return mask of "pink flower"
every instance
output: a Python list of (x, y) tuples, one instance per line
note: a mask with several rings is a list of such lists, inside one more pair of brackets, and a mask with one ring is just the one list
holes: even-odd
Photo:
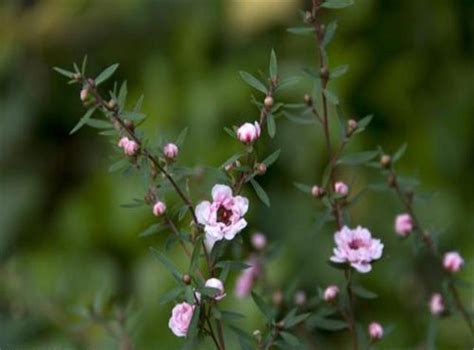
[(327, 287), (324, 292), (324, 299), (326, 302), (330, 302), (336, 299), (338, 295), (340, 290), (339, 290), (338, 286), (334, 285), (331, 285)]
[(349, 189), (347, 185), (343, 182), (341, 181), (339, 181), (334, 184), (334, 191), (338, 194), (342, 195), (343, 196), (347, 196), (349, 192)]
[(266, 237), (264, 234), (260, 233), (254, 233), (251, 237), (251, 242), (253, 247), (258, 250), (262, 250), (266, 247), (267, 241)]
[(243, 217), (248, 210), (249, 203), (247, 198), (240, 196), (233, 196), (232, 190), (229, 186), (217, 184), (213, 187), (212, 192), (213, 202), (203, 201), (196, 207), (195, 211), (198, 222), (204, 226), (206, 246), (210, 251), (216, 242), (223, 239), (232, 240), (234, 236), (247, 226), (247, 222)]
[(158, 217), (162, 215), (163, 215), (166, 210), (167, 207), (166, 207), (165, 203), (161, 202), (162, 201), (158, 201), (154, 204), (153, 209), (153, 214)]
[(300, 290), (296, 292), (294, 296), (294, 303), (299, 306), (301, 306), (305, 304), (307, 299), (306, 295), (307, 294), (303, 291)]
[(429, 303), (431, 315), (432, 314), (436, 316), (439, 315), (443, 313), (445, 309), (444, 302), (442, 295), (440, 293), (436, 293), (431, 296), (430, 303)]
[(329, 259), (333, 262), (338, 263), (348, 263), (359, 272), (364, 273), (371, 271), (371, 262), (381, 258), (384, 245), (377, 239), (372, 238), (370, 231), (360, 226), (354, 229), (351, 229), (345, 226), (340, 231), (335, 232), (335, 238), (336, 248), (334, 248), (334, 255)]
[(382, 326), (377, 322), (371, 322), (368, 327), (369, 335), (372, 340), (378, 340), (382, 338), (383, 336), (384, 331)]
[(396, 217), (394, 226), (395, 228), (395, 232), (399, 235), (403, 237), (406, 237), (413, 229), (413, 223), (412, 219), (410, 215), (405, 213), (406, 214), (401, 214)]
[(254, 122), (254, 124), (249, 123), (245, 123), (237, 129), (237, 136), (240, 141), (244, 143), (248, 144), (257, 140), (260, 136), (261, 131), (260, 126), (258, 122)]
[(317, 197), (317, 198), (322, 197), (325, 193), (325, 189), (319, 186), (315, 185), (311, 188), (311, 192), (312, 196)]
[(139, 147), (137, 143), (135, 141), (131, 140), (126, 137), (123, 137), (119, 140), (118, 145), (119, 147), (123, 149), (125, 154), (129, 156), (133, 156), (135, 154)]
[(243, 298), (249, 295), (257, 279), (261, 274), (262, 270), (260, 261), (255, 257), (251, 257), (247, 263), (250, 267), (244, 270), (238, 278), (236, 284), (235, 289), (235, 293), (238, 298)]
[(209, 278), (205, 283), (205, 287), (212, 288), (219, 290), (219, 291), (214, 297), (214, 299), (218, 301), (223, 299), (226, 295), (222, 281), (216, 278)]
[(452, 273), (457, 272), (461, 269), (464, 264), (464, 260), (458, 252), (454, 251), (450, 252), (445, 253), (443, 260), (443, 265), (444, 269)]
[(173, 159), (177, 157), (178, 155), (178, 146), (173, 143), (169, 143), (164, 146), (163, 151), (164, 155), (169, 159)]
[(192, 319), (195, 306), (184, 302), (175, 306), (172, 311), (172, 314), (168, 324), (170, 328), (175, 335), (179, 337), (184, 337), (186, 336)]

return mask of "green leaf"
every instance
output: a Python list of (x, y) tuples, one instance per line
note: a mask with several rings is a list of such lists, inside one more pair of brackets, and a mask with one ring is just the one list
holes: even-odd
[(137, 122), (144, 120), (146, 118), (146, 114), (140, 112), (128, 111), (124, 111), (121, 115), (123, 119), (127, 119), (132, 121)]
[(85, 125), (89, 120), (97, 108), (97, 106), (90, 108), (79, 121), (74, 128), (70, 131), (69, 135), (73, 134)]
[(288, 78), (282, 79), (278, 84), (276, 91), (278, 91), (292, 86), (298, 83), (301, 79), (300, 77), (290, 77)]
[(250, 181), (256, 193), (259, 198), (266, 206), (270, 207), (270, 200), (267, 194), (264, 189), (260, 186), (256, 180), (252, 179)]
[(224, 127), (225, 132), (234, 139), (237, 139), (236, 132), (234, 130), (227, 127)]
[(272, 138), (275, 136), (276, 132), (276, 125), (275, 120), (273, 114), (269, 113), (267, 116), (266, 120), (267, 122), (267, 128), (269, 136)]
[(394, 163), (401, 159), (402, 157), (405, 153), (407, 149), (407, 143), (405, 143), (400, 146), (400, 147), (395, 153), (392, 158), (392, 163)]
[(326, 28), (324, 37), (322, 43), (321, 42), (322, 47), (325, 47), (330, 43), (334, 36), (337, 28), (337, 21), (333, 21), (329, 23)]
[(312, 187), (308, 185), (300, 183), (296, 183), (295, 181), (294, 186), (297, 188), (301, 191), (305, 193), (307, 193), (311, 194), (312, 192)]
[(286, 343), (293, 347), (298, 347), (302, 345), (298, 338), (290, 333), (286, 332), (279, 332), (280, 335)]
[(141, 110), (144, 98), (144, 95), (142, 94), (137, 101), (133, 109), (134, 112), (140, 112)]
[(202, 244), (201, 244), (200, 240), (194, 244), (194, 248), (192, 254), (190, 263), (189, 272), (191, 274), (195, 273), (194, 272), (197, 268), (199, 263), (199, 259), (200, 257)]
[(226, 310), (221, 310), (221, 316), (223, 320), (229, 321), (240, 320), (245, 318), (245, 315), (242, 314), (237, 312)]
[(330, 9), (341, 9), (350, 6), (354, 4), (354, 1), (352, 0), (327, 0), (320, 6), (322, 7)]
[(85, 55), (82, 62), (81, 69), (81, 74), (84, 76), (86, 72), (87, 62), (88, 57), (89, 56)]
[(311, 317), (307, 319), (307, 322), (308, 326), (320, 329), (331, 331), (338, 331), (344, 329), (348, 327), (347, 323), (345, 321), (339, 320), (334, 319), (324, 318), (318, 315), (312, 315)]
[(373, 115), (368, 115), (357, 122), (357, 128), (354, 133), (355, 134), (359, 133), (365, 130), (366, 128), (370, 123), (373, 118)]
[(58, 67), (53, 67), (53, 71), (54, 70), (60, 74), (68, 78), (73, 78), (75, 73)]
[(225, 161), (219, 168), (224, 169), (227, 164), (232, 164), (241, 157), (244, 155), (242, 153), (238, 153), (236, 154), (235, 154)]
[(263, 160), (262, 163), (266, 165), (268, 169), (269, 165), (270, 166), (279, 158), (281, 151), (279, 148), (278, 150), (274, 152)]
[(379, 296), (377, 294), (361, 286), (357, 285), (353, 285), (352, 288), (353, 291), (356, 296), (366, 299), (375, 299)]
[(277, 58), (274, 50), (272, 49), (270, 57), (269, 72), (271, 78), (276, 78), (278, 74), (278, 71)]
[(365, 151), (363, 152), (355, 153), (346, 155), (341, 157), (337, 162), (337, 164), (354, 165), (358, 165), (363, 164), (371, 160), (377, 156), (378, 155), (378, 151)]
[(174, 277), (177, 281), (181, 283), (182, 281), (182, 275), (172, 261), (167, 258), (164, 254), (154, 248), (150, 248), (151, 251), (155, 258), (160, 261), (163, 265)]
[(343, 75), (348, 71), (349, 67), (349, 65), (343, 65), (341, 66), (340, 66), (331, 71), (330, 72), (330, 79), (334, 79), (339, 77)]
[(176, 141), (176, 145), (180, 147), (184, 142), (187, 136), (188, 130), (188, 129), (186, 126), (180, 133)]
[(118, 171), (123, 169), (129, 165), (129, 160), (128, 158), (124, 158), (120, 160), (111, 165), (108, 170), (110, 173)]
[(183, 292), (184, 290), (183, 286), (177, 286), (164, 294), (159, 298), (160, 302), (160, 305), (162, 305), (175, 300), (179, 298)]
[(194, 310), (193, 315), (186, 337), (189, 338), (195, 338), (198, 334), (198, 329), (199, 331), (198, 324), (199, 326), (200, 313), (201, 309), (200, 307), (196, 307)]
[(95, 85), (97, 86), (111, 77), (119, 66), (119, 64), (114, 64), (110, 66), (109, 66), (98, 75), (95, 80)]
[(314, 32), (314, 28), (312, 27), (291, 27), (293, 28), (288, 28), (287, 31), (293, 34), (300, 35), (305, 35), (310, 34)]
[(294, 316), (287, 318), (285, 318), (284, 323), (284, 327), (287, 329), (289, 329), (298, 324), (306, 320), (310, 315), (310, 313), (305, 313), (303, 314), (302, 314)]
[(223, 268), (227, 267), (232, 270), (243, 270), (247, 269), (252, 266), (247, 264), (240, 261), (233, 261), (227, 260), (229, 261), (222, 261), (218, 262), (215, 266), (218, 268)]
[(242, 79), (248, 84), (258, 90), (266, 94), (268, 93), (267, 89), (263, 83), (252, 75), (251, 74), (244, 71), (240, 71), (239, 73)]
[(145, 237), (158, 233), (162, 231), (167, 227), (165, 224), (161, 223), (155, 223), (149, 226), (149, 227), (139, 234), (139, 237)]
[(284, 111), (283, 114), (286, 119), (297, 124), (302, 124), (304, 125), (313, 124), (317, 121), (313, 118), (305, 118), (291, 114), (286, 111)]
[(251, 295), (255, 303), (264, 316), (268, 319), (266, 320), (272, 321), (273, 319), (273, 314), (271, 306), (264, 302), (262, 298), (257, 294), (255, 292), (251, 292)]
[[(128, 93), (127, 81), (124, 81), (121, 85), (117, 99), (120, 110), (122, 110), (125, 108), (126, 100)], [(134, 111), (133, 113), (139, 113), (135, 111)]]
[(90, 118), (86, 123), (89, 126), (100, 129), (108, 129), (113, 127), (113, 126), (110, 122), (103, 120)]
[(334, 93), (327, 89), (324, 89), (323, 92), (325, 96), (330, 103), (334, 105), (338, 105), (339, 103), (339, 98)]

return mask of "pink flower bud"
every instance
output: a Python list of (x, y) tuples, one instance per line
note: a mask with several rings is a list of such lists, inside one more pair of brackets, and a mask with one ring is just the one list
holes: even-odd
[(216, 278), (209, 278), (205, 283), (205, 287), (212, 288), (219, 290), (219, 291), (214, 297), (214, 299), (218, 301), (223, 299), (226, 295), (222, 281)]
[(258, 122), (254, 122), (254, 124), (249, 123), (245, 123), (237, 129), (237, 136), (240, 141), (246, 144), (253, 142), (259, 138), (260, 136), (261, 131), (260, 126)]
[(349, 192), (349, 188), (348, 187), (344, 182), (340, 181), (334, 184), (334, 191), (338, 194), (342, 195), (343, 196), (347, 196)]
[(464, 260), (458, 252), (454, 251), (450, 252), (445, 253), (443, 260), (443, 266), (445, 270), (453, 273), (457, 272), (462, 268), (464, 264)]
[(256, 233), (251, 236), (251, 243), (254, 248), (258, 250), (262, 250), (266, 247), (267, 241), (266, 237), (264, 234), (260, 233)]
[(368, 327), (369, 335), (371, 340), (378, 340), (382, 338), (383, 336), (384, 331), (382, 326), (377, 322), (371, 322)]
[(178, 155), (178, 146), (172, 143), (169, 143), (164, 146), (163, 152), (166, 158), (173, 159), (177, 157)]
[(301, 291), (297, 291), (294, 296), (294, 302), (296, 305), (301, 306), (305, 304), (307, 299), (306, 294), (305, 292), (300, 290)]
[(125, 154), (129, 156), (133, 156), (139, 148), (138, 144), (134, 141), (127, 138), (127, 137), (123, 137), (119, 140), (118, 145), (119, 147), (123, 149)]
[(396, 233), (401, 236), (404, 237), (408, 236), (409, 234), (413, 229), (413, 223), (412, 219), (410, 215), (405, 213), (406, 214), (401, 214), (396, 217), (394, 226), (395, 230)]
[(431, 314), (437, 316), (443, 313), (445, 309), (444, 302), (442, 295), (440, 293), (436, 293), (431, 296), (430, 303), (429, 302), (430, 310)]
[(314, 185), (311, 190), (311, 195), (317, 198), (318, 198), (322, 197), (325, 193), (325, 192), (324, 188), (320, 187), (316, 185)]
[(166, 206), (165, 203), (161, 202), (162, 201), (158, 201), (154, 204), (153, 209), (153, 214), (158, 217), (164, 214), (166, 210)]
[(181, 337), (185, 337), (187, 334), (193, 315), (195, 306), (184, 302), (175, 306), (172, 311), (172, 314), (168, 324), (169, 327), (176, 336)]
[(336, 299), (339, 293), (339, 290), (338, 286), (334, 285), (331, 285), (327, 287), (324, 292), (324, 299), (326, 302), (330, 302)]
[(87, 88), (83, 88), (80, 92), (80, 98), (82, 102), (85, 102), (87, 100), (89, 91)]

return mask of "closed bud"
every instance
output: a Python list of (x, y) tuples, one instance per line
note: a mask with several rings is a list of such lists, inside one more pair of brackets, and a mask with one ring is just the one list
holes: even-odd
[(253, 337), (257, 340), (258, 343), (260, 343), (262, 339), (262, 335), (260, 330), (256, 329), (258, 330), (256, 330), (252, 333)]
[(326, 302), (332, 302), (338, 297), (339, 293), (340, 290), (339, 290), (338, 286), (334, 285), (330, 285), (325, 289), (323, 297)]
[(80, 92), (80, 98), (82, 102), (85, 102), (87, 100), (89, 92), (88, 88), (83, 88)]
[(349, 119), (347, 122), (347, 128), (346, 132), (347, 136), (351, 136), (354, 132), (357, 129), (358, 125), (357, 121), (353, 119)]
[(78, 81), (81, 79), (81, 75), (80, 73), (76, 73), (74, 74), (73, 75), (73, 80)]
[(380, 160), (380, 162), (381, 166), (385, 168), (389, 168), (391, 164), (391, 157), (389, 155), (383, 154)]
[(260, 164), (257, 164), (256, 168), (257, 172), (259, 175), (263, 175), (265, 174), (267, 170), (267, 166), (263, 163), (258, 163)]
[(311, 106), (313, 102), (311, 96), (309, 94), (305, 94), (304, 97), (304, 101), (306, 105)]
[(225, 171), (229, 172), (233, 170), (234, 166), (234, 164), (233, 163), (230, 163), (226, 164), (224, 168), (225, 170)]
[(178, 155), (178, 146), (173, 143), (169, 143), (165, 145), (163, 149), (163, 152), (166, 158), (171, 159), (175, 159)]
[(323, 66), (320, 70), (320, 75), (323, 80), (327, 80), (329, 77), (329, 71), (327, 67), (328, 66)]
[(153, 209), (153, 214), (158, 217), (164, 214), (167, 208), (165, 203), (161, 201), (158, 201), (154, 204)]
[(325, 189), (319, 186), (315, 185), (314, 185), (311, 190), (311, 193), (313, 197), (320, 198), (324, 196), (326, 192), (325, 193)]
[(285, 327), (284, 321), (283, 320), (276, 323), (276, 328), (279, 330), (283, 330)]
[(271, 109), (272, 105), (273, 107), (274, 101), (272, 96), (266, 96), (264, 100), (264, 105), (266, 109)]
[(182, 277), (183, 282), (187, 285), (190, 285), (191, 283), (191, 279), (190, 275), (186, 274), (185, 273)]
[(96, 86), (95, 85), (95, 81), (93, 79), (89, 78), (90, 79), (87, 79), (88, 84), (92, 87)]
[(305, 21), (307, 23), (313, 23), (314, 21), (314, 17), (310, 11), (306, 11), (305, 14), (304, 22)]
[(110, 99), (110, 101), (108, 101), (107, 106), (110, 110), (116, 109), (114, 108), (118, 105), (117, 104), (115, 99)]
[(377, 322), (371, 322), (368, 327), (369, 335), (371, 340), (374, 341), (380, 340), (383, 336), (384, 330), (383, 332), (383, 327)]

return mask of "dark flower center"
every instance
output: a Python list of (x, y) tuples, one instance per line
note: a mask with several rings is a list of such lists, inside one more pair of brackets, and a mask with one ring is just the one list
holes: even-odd
[(352, 249), (356, 250), (364, 246), (364, 242), (360, 239), (354, 239), (349, 243), (349, 247)]
[(227, 227), (228, 226), (232, 223), (231, 222), (232, 211), (225, 208), (226, 207), (220, 206), (217, 212), (217, 221), (220, 222), (224, 223)]

